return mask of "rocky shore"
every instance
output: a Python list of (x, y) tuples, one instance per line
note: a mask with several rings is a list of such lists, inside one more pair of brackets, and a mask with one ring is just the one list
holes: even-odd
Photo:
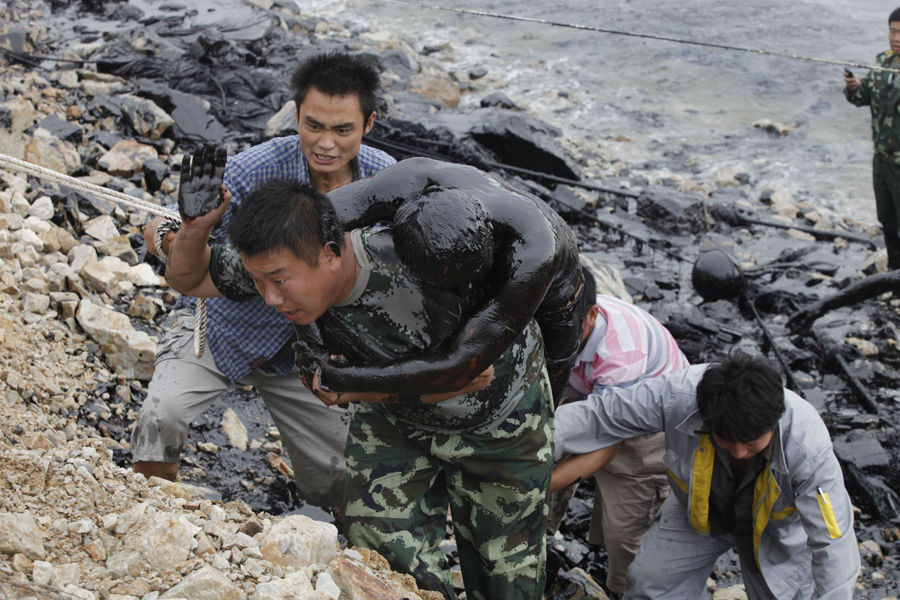
[[(244, 18), (232, 29), (202, 20), (215, 11), (152, 3), (10, 1), (0, 8), (0, 152), (161, 206), (173, 202), (182, 154), (205, 142), (225, 142), (231, 153), (291, 127), (286, 74), (298, 54), (340, 48), (372, 55), (382, 67), (385, 101), (371, 142), (402, 158), (416, 154), (439, 155), (496, 171), (548, 201), (572, 224), (606, 291), (636, 301), (666, 322), (692, 362), (707, 360), (732, 346), (744, 347), (776, 359), (830, 425), (856, 507), (863, 562), (858, 598), (890, 598), (900, 594), (900, 464), (899, 393), (900, 295), (887, 293), (829, 313), (800, 330), (789, 327), (788, 316), (884, 268), (884, 254), (866, 242), (878, 233), (811, 203), (796, 203), (784, 189), (756, 190), (752, 173), (722, 171), (709, 181), (622, 163), (598, 145), (567, 138), (502, 95), (502, 74), (444, 72), (439, 56), (453, 48), (419, 48), (399, 34), (353, 30), (272, 1), (218, 3)], [(252, 392), (243, 389), (211, 411), (193, 432), (181, 465), (182, 483), (145, 479), (129, 470), (128, 433), (140, 407), (165, 317), (178, 299), (160, 277), (160, 265), (143, 251), (140, 230), (151, 215), (7, 169), (0, 169), (0, 529), (0, 589), (6, 598), (64, 598), (126, 600), (432, 598), (370, 551), (347, 549), (329, 514), (296, 500), (279, 438)], [(574, 501), (561, 532), (551, 543), (551, 584), (547, 598), (602, 598), (602, 552), (584, 543), (590, 489)], [(726, 248), (743, 267), (745, 285), (731, 298), (703, 300), (691, 286), (692, 265), (703, 249)], [(710, 598), (744, 598), (734, 562), (725, 557), (710, 584)], [(854, 379), (875, 401), (875, 412), (860, 407)], [(481, 96), (481, 109), (455, 109), (464, 94)], [(851, 373), (834, 365), (837, 355)]]

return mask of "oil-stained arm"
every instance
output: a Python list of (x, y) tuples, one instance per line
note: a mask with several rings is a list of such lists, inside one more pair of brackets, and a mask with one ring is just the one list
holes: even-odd
[(555, 271), (555, 241), (549, 228), (538, 227), (513, 244), (511, 251), (511, 264), (515, 265), (508, 279), (497, 288), (492, 298), (485, 303), (463, 323), (454, 339), (423, 355), (385, 365), (356, 365), (336, 364), (327, 360), (322, 364), (323, 382), (330, 389), (341, 392), (365, 390), (370, 391), (419, 394), (447, 392), (459, 389), (496, 361), (505, 350), (512, 344), (534, 315), (543, 299)]
[[(335, 390), (351, 390), (363, 385), (381, 391), (448, 391), (467, 381), (495, 359), (509, 346), (531, 317), (536, 316), (542, 331), (554, 395), (561, 393), (580, 337), (580, 325), (574, 310), (535, 315), (558, 268), (565, 262), (577, 265), (577, 244), (571, 231), (550, 209), (520, 195), (489, 175), (475, 168), (423, 158), (405, 160), (369, 178), (334, 190), (329, 195), (346, 229), (368, 225), (380, 220), (392, 220), (398, 207), (406, 200), (423, 193), (430, 186), (463, 190), (484, 204), (491, 219), (512, 232), (515, 241), (511, 245), (509, 260), (514, 272), (497, 290), (496, 295), (462, 325), (460, 333), (443, 351), (392, 364), (377, 371), (371, 368), (326, 365), (324, 381)], [(580, 269), (572, 269), (571, 281), (553, 283), (571, 287), (580, 284)], [(563, 295), (570, 299), (575, 294), (567, 292)]]
[(442, 187), (468, 187), (474, 185), (480, 186), (491, 180), (488, 175), (472, 167), (439, 161), (422, 157), (417, 157), (401, 161), (367, 178), (339, 187), (328, 194), (346, 230), (374, 224), (381, 220), (392, 221), (397, 209), (405, 200), (422, 193), (431, 183)]

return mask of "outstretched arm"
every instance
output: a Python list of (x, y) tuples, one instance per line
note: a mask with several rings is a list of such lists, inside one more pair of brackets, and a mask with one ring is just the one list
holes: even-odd
[(574, 455), (560, 462), (552, 471), (550, 492), (554, 492), (562, 489), (577, 481), (584, 479), (601, 469), (615, 458), (621, 443), (616, 444), (585, 454)]
[[(166, 279), (172, 287), (183, 294), (198, 297), (211, 297), (221, 295), (212, 282), (209, 273), (211, 251), (208, 244), (211, 231), (227, 210), (230, 195), (222, 184), (225, 161), (224, 149), (217, 150), (209, 145), (196, 152), (192, 160), (188, 155), (183, 158), (178, 198), (179, 211), (182, 218), (182, 225), (171, 240), (161, 239), (162, 248), (156, 248), (155, 241), (151, 251), (159, 255), (161, 250), (167, 257)], [(150, 223), (155, 228), (160, 224), (155, 221)]]

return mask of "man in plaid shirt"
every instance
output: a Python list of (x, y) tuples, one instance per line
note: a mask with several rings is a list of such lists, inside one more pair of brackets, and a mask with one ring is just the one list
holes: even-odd
[[(344, 475), (344, 452), (349, 416), (344, 408), (325, 406), (305, 388), (295, 370), (292, 351), (293, 329), (291, 323), (262, 301), (236, 302), (224, 298), (208, 299), (208, 350), (198, 359), (191, 348), (194, 320), (192, 306), (176, 311), (159, 346), (155, 371), (132, 435), (132, 454), (135, 471), (174, 480), (190, 422), (205, 410), (216, 397), (234, 385), (252, 385), (258, 390), (273, 418), (292, 463), (298, 488), (306, 502), (322, 506), (342, 506)], [(397, 162), (385, 153), (360, 143), (374, 123), (379, 73), (363, 59), (342, 53), (317, 54), (300, 65), (292, 77), (299, 135), (272, 139), (227, 159), (223, 182), (231, 194), (231, 203), (217, 230), (223, 240), (233, 212), (251, 192), (273, 178), (286, 177), (314, 185), (323, 192), (371, 175)], [(162, 219), (153, 219), (144, 232), (148, 251), (165, 257), (176, 232), (155, 236)]]

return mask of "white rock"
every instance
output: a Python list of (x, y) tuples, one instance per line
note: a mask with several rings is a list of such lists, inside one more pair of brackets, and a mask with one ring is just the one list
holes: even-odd
[(133, 140), (121, 140), (105, 154), (98, 159), (98, 165), (112, 175), (129, 177), (140, 171), (147, 160), (159, 158), (156, 150), (151, 146), (139, 143)]
[(226, 570), (230, 568), (230, 551), (226, 557), (226, 553), (217, 553), (213, 559), (212, 566), (218, 569), (222, 570)]
[[(127, 275), (120, 272), (116, 272), (110, 269), (106, 262), (94, 260), (87, 260), (79, 270), (79, 274), (85, 282), (89, 284), (95, 291), (105, 293), (110, 296), (114, 297), (131, 292), (133, 289), (133, 284), (127, 279)], [(113, 257), (104, 257), (105, 260)]]
[(124, 114), (130, 121), (133, 127), (141, 136), (148, 137), (153, 140), (158, 140), (174, 123), (173, 118), (154, 102), (149, 99), (129, 94), (121, 94), (118, 98), (130, 101), (123, 103), (122, 108)]
[(41, 560), (35, 560), (33, 564), (32, 579), (37, 585), (49, 585), (54, 571), (54, 567), (52, 563)]
[(236, 413), (229, 407), (225, 412), (221, 421), (221, 425), (227, 436), (232, 446), (242, 451), (246, 451), (248, 442), (248, 434), (247, 430)]
[[(83, 518), (70, 523), (69, 530), (79, 534), (86, 534), (92, 532), (95, 526), (91, 519)], [(79, 466), (78, 470), (84, 469), (84, 466)]]
[[(103, 47), (103, 43), (98, 41), (96, 42), (84, 42), (75, 44), (67, 49), (63, 56), (64, 58), (72, 60), (86, 59), (95, 52)], [(65, 71), (60, 76), (60, 80), (65, 73), (78, 74), (73, 71)]]
[(327, 572), (323, 572), (318, 575), (315, 584), (316, 591), (320, 591), (325, 593), (333, 600), (338, 600), (341, 594), (341, 590)]
[(241, 566), (241, 571), (243, 572), (253, 579), (257, 579), (266, 571), (258, 559), (254, 558), (247, 558)]
[(165, 279), (154, 272), (153, 267), (148, 263), (142, 262), (130, 267), (128, 274), (129, 280), (135, 285), (141, 287), (153, 287), (165, 285)]
[(72, 584), (68, 584), (63, 589), (66, 595), (73, 600), (98, 600), (98, 595), (96, 592), (90, 591)]
[(12, 232), (21, 229), (24, 225), (24, 218), (22, 215), (15, 213), (4, 213), (0, 215), (0, 227), (7, 231)]
[(24, 132), (29, 127), (33, 124), (37, 113), (32, 103), (22, 97), (13, 97), (8, 100), (0, 104), (1, 107), (7, 110), (11, 117), (11, 123), (10, 128), (11, 132), (16, 133)]
[(85, 233), (98, 240), (105, 241), (118, 237), (119, 233), (115, 220), (110, 215), (101, 215), (92, 219), (86, 223), (84, 229)]
[(48, 295), (44, 294), (30, 292), (25, 294), (22, 303), (22, 308), (23, 312), (37, 314), (41, 315), (45, 313), (49, 310), (50, 299)]
[(107, 362), (121, 377), (148, 380), (152, 374), (156, 349), (156, 341), (146, 333), (135, 330), (127, 316), (84, 299), (79, 304), (76, 319), (87, 334), (101, 345), (106, 355)]
[(81, 166), (81, 156), (73, 144), (57, 138), (50, 132), (38, 126), (24, 147), (23, 156), (24, 160), (64, 174), (71, 173)]
[(231, 521), (209, 521), (204, 524), (204, 531), (209, 534), (223, 540), (234, 534), (240, 526), (238, 523)]
[(43, 250), (44, 246), (43, 242), (35, 231), (24, 227), (14, 232), (12, 240), (20, 242), (25, 245), (33, 248), (40, 253)]
[(256, 536), (260, 546), (264, 546), (267, 542), (275, 542), (279, 550), (287, 562), (293, 566), (327, 565), (335, 556), (338, 545), (336, 528), (333, 524), (316, 521), (303, 515), (291, 515), (278, 522), (268, 531)]
[(130, 549), (117, 552), (108, 557), (106, 561), (106, 569), (120, 578), (126, 575), (136, 576), (142, 573), (147, 568), (148, 564), (139, 551)]
[(310, 570), (306, 568), (302, 568), (290, 573), (283, 578), (275, 579), (271, 581), (257, 585), (254, 593), (249, 600), (287, 600), (293, 598), (304, 598), (315, 591), (312, 586), (311, 579)]
[(54, 564), (53, 572), (51, 579), (50, 584), (56, 587), (63, 587), (70, 584), (78, 584), (81, 580), (81, 566), (77, 563)]
[(130, 281), (131, 266), (120, 258), (113, 256), (105, 256), (98, 261), (116, 275), (117, 279)]
[(101, 523), (103, 528), (107, 530), (112, 530), (116, 525), (119, 519), (119, 515), (114, 513), (110, 513), (105, 515), (101, 518)]
[(161, 595), (159, 599), (170, 599), (183, 598), (193, 600), (244, 600), (246, 596), (242, 590), (231, 582), (221, 571), (213, 567), (205, 566), (191, 573), (180, 582)]
[(71, 70), (61, 71), (57, 80), (59, 85), (66, 88), (73, 88), (78, 86), (78, 76), (76, 72)]
[(78, 244), (70, 249), (67, 255), (69, 264), (75, 272), (80, 271), (84, 264), (91, 260), (97, 261), (98, 257), (96, 249), (89, 245), (83, 244)]
[(25, 194), (29, 187), (26, 178), (4, 170), (0, 174), (0, 178), (12, 192), (20, 194), (20, 195)]
[(24, 219), (23, 226), (24, 227), (38, 234), (49, 232), (54, 227), (52, 223), (35, 216), (30, 215)]
[(258, 548), (259, 544), (255, 539), (242, 532), (239, 531), (230, 536), (222, 541), (222, 549), (230, 549), (235, 547), (243, 549), (246, 548)]
[(140, 552), (144, 559), (156, 570), (165, 570), (174, 568), (187, 559), (196, 543), (194, 536), (202, 530), (189, 522), (185, 516), (166, 513), (154, 513), (146, 515), (132, 527), (122, 546)]
[(0, 513), (0, 552), (12, 555), (20, 552), (31, 559), (42, 559), (46, 556), (43, 541), (43, 534), (37, 525), (30, 511), (22, 513)]
[(49, 221), (54, 215), (54, 206), (51, 198), (45, 195), (37, 198), (29, 207), (29, 215), (33, 216), (44, 221)]

